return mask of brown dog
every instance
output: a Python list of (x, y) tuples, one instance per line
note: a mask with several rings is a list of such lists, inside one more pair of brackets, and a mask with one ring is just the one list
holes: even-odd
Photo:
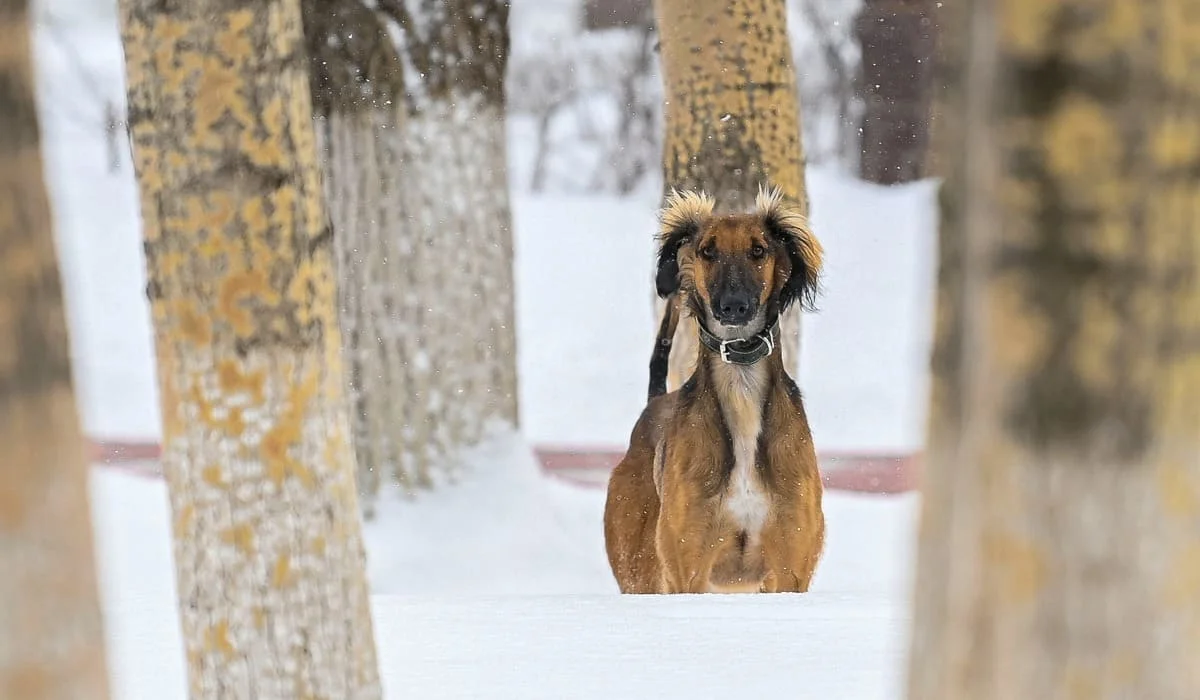
[[(662, 211), (656, 287), (660, 297), (671, 297), (651, 362), (650, 399), (632, 433), (629, 450), (610, 477), (605, 514), (605, 536), (610, 565), (623, 593), (769, 592), (807, 590), (825, 541), (822, 490), (813, 443), (799, 391), (783, 366), (778, 341), (778, 316), (795, 301), (812, 306), (821, 267), (823, 251), (801, 215), (783, 204), (779, 191), (759, 193), (755, 214), (713, 215), (713, 200), (702, 194), (673, 192)], [(666, 360), (681, 306), (696, 318), (701, 340), (695, 372), (677, 392), (665, 393)]]

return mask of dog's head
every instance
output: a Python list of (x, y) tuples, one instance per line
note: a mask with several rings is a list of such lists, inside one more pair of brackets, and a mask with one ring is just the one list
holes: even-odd
[(804, 216), (784, 203), (781, 191), (760, 189), (753, 214), (713, 215), (714, 200), (703, 193), (673, 191), (660, 214), (661, 223), (656, 286), (658, 295), (664, 298), (679, 292), (697, 319), (706, 321), (710, 331), (728, 337), (739, 337), (760, 332), (772, 314), (778, 315), (798, 300), (805, 309), (811, 309), (817, 293), (822, 263), (822, 246), (809, 229)]

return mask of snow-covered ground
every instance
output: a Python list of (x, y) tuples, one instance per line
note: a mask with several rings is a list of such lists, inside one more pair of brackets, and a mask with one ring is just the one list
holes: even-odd
[[(902, 698), (907, 624), (902, 605), (889, 598), (811, 592), (807, 595), (731, 599), (727, 597), (475, 597), (469, 598), (376, 596), (373, 601), (378, 653), (386, 698), (430, 700), (677, 700), (785, 697), (800, 700), (896, 700)], [(116, 670), (115, 700), (181, 700), (186, 697), (179, 640), (162, 632), (175, 609), (157, 601), (127, 600), (110, 609), (126, 622), (123, 635), (110, 653), (110, 666)]]
[[(603, 491), (567, 485), (541, 475), (528, 448), (518, 439), (498, 438), (471, 453), (459, 487), (416, 502), (386, 501), (366, 532), (377, 639), (389, 698), (594, 698), (598, 700), (644, 698), (753, 697), (785, 691), (790, 697), (882, 700), (899, 697), (907, 632), (907, 608), (916, 496), (886, 497), (828, 493), (825, 502), (828, 531), (827, 551), (808, 594), (769, 596), (620, 596), (608, 570), (602, 536)], [(176, 617), (166, 492), (161, 481), (98, 468), (91, 475), (102, 592), (107, 619), (111, 666), (117, 700), (172, 700), (185, 697), (182, 649)]]

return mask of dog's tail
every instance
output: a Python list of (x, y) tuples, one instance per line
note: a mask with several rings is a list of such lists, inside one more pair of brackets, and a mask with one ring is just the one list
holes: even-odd
[(677, 294), (672, 294), (667, 299), (662, 319), (652, 352), (649, 367), (649, 377), (648, 400), (666, 393), (666, 388), (671, 348), (679, 319), (680, 311), (680, 305)]

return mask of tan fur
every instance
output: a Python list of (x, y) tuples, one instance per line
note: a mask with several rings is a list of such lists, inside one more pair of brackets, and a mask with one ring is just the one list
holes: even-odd
[(813, 235), (805, 216), (797, 210), (786, 205), (783, 198), (783, 191), (779, 188), (768, 189), (760, 186), (756, 199), (756, 211), (760, 216), (776, 218), (783, 227), (798, 233), (797, 237), (803, 257), (819, 269), (823, 262), (823, 249), (818, 239)]
[(680, 227), (690, 223), (700, 223), (711, 216), (716, 202), (708, 195), (703, 192), (681, 192), (673, 189), (666, 199), (666, 204), (660, 216), (660, 236), (664, 236)]
[[(610, 565), (623, 593), (806, 591), (824, 546), (822, 488), (812, 439), (799, 392), (783, 367), (780, 348), (753, 366), (734, 366), (702, 346), (694, 375), (680, 390), (651, 399), (634, 427), (628, 452), (610, 477), (605, 514), (605, 536)], [(763, 304), (771, 300), (792, 273), (791, 261), (765, 236), (763, 219), (771, 215), (794, 235), (805, 264), (818, 273), (822, 250), (801, 216), (785, 207), (777, 193), (760, 192), (756, 214), (713, 217), (711, 200), (695, 195), (673, 193), (663, 214), (663, 238), (683, 225), (698, 225), (696, 236), (679, 250), (680, 294), (692, 295), (707, 309), (706, 278), (713, 263), (696, 253), (704, 245), (716, 246), (722, 258), (747, 254), (754, 244), (771, 246), (771, 255), (754, 262)], [(742, 328), (723, 328), (710, 317), (699, 320), (726, 337), (759, 333), (767, 322), (760, 318)]]

